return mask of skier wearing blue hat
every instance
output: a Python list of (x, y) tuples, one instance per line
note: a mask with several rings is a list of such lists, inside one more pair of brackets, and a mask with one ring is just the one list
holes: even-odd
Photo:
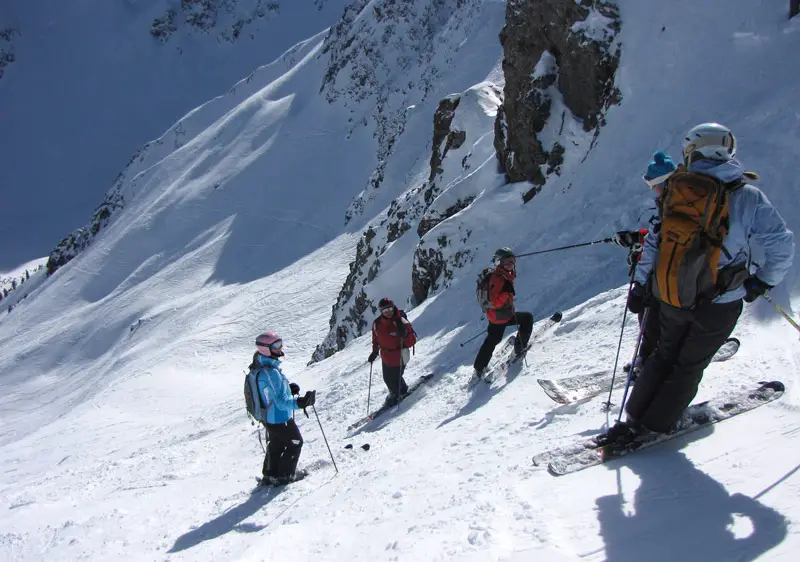
[[(638, 315), (640, 323), (644, 319), (644, 308), (650, 308), (643, 328), (643, 333), (638, 355), (633, 365), (625, 365), (624, 370), (628, 371), (633, 368), (634, 378), (639, 373), (644, 362), (655, 349), (659, 336), (659, 324), (658, 303), (657, 299), (648, 299), (647, 282), (645, 285), (635, 282), (628, 297), (628, 307), (631, 312)], [(673, 160), (662, 151), (657, 151), (653, 156), (643, 176), (644, 180), (655, 194), (656, 208), (660, 207), (660, 201), (667, 181), (676, 171), (677, 167)], [(643, 228), (639, 230), (617, 232), (614, 238), (615, 243), (629, 250), (628, 260), (630, 265), (637, 263), (641, 257), (644, 239), (649, 229)], [(660, 229), (660, 220), (655, 216), (650, 219), (652, 231), (657, 235)]]

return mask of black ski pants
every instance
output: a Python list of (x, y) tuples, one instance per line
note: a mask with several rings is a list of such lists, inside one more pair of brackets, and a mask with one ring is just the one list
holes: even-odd
[(481, 371), (487, 367), (490, 361), (495, 348), (502, 340), (507, 326), (519, 325), (518, 336), (523, 346), (528, 344), (532, 332), (534, 319), (532, 314), (528, 312), (517, 312), (511, 320), (504, 324), (495, 324), (490, 322), (487, 329), (487, 335), (474, 361), (474, 367), (477, 371)]
[(293, 418), (282, 424), (266, 424), (269, 440), (263, 467), (263, 477), (291, 477), (295, 473), (304, 440)]
[(642, 372), (636, 382), (626, 406), (628, 416), (654, 432), (668, 432), (679, 419), (696, 394), (705, 369), (711, 362), (715, 353), (732, 332), (742, 311), (742, 300), (721, 304), (709, 303), (692, 310), (684, 310), (660, 303), (659, 315), (660, 321), (660, 336), (655, 350), (646, 361)]
[[(408, 387), (403, 377), (404, 370), (405, 366), (389, 366), (382, 362), (382, 367), (383, 379), (391, 395), (396, 398), (401, 397), (407, 393)], [(400, 394), (398, 395), (398, 390)]]
[(647, 316), (645, 324), (642, 327), (642, 322), (645, 313), (638, 314), (640, 327), (643, 331), (641, 342), (638, 355), (642, 360), (646, 360), (653, 352), (657, 345), (660, 334), (659, 304), (654, 298), (654, 302), (647, 307)]

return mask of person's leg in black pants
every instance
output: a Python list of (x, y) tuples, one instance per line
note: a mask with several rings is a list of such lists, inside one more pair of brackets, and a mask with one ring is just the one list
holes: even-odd
[(507, 325), (519, 325), (518, 337), (521, 344), (523, 348), (529, 343), (533, 328), (534, 319), (532, 314), (528, 312), (517, 312), (512, 320)]
[(489, 323), (487, 330), (487, 335), (476, 357), (473, 365), (476, 372), (480, 373), (488, 366), (495, 348), (502, 340), (505, 330), (506, 324), (497, 324)]
[(648, 358), (626, 405), (626, 412), (632, 420), (641, 423), (651, 431), (668, 432), (695, 396), (704, 371), (721, 345), (732, 333), (742, 309), (742, 301), (736, 301), (732, 303), (718, 304), (709, 303), (694, 310), (682, 310), (662, 303), (659, 312), (661, 333), (655, 352)]
[[(393, 367), (382, 363), (383, 379), (388, 389), (391, 396), (395, 400), (407, 393), (408, 387), (403, 377), (404, 366), (399, 366)], [(398, 397), (398, 389), (400, 393)]]
[(269, 442), (263, 468), (263, 475), (281, 480), (291, 479), (295, 472), (303, 444), (303, 440), (299, 430), (292, 418), (284, 424), (266, 424), (269, 436)]
[[(643, 330), (642, 339), (639, 350), (638, 357), (642, 364), (653, 352), (657, 345), (660, 334), (659, 305), (658, 302), (653, 302), (647, 309), (647, 316), (646, 321), (640, 329)], [(644, 313), (640, 313), (639, 317), (640, 325), (643, 319)]]
[(693, 321), (673, 365), (672, 369), (664, 380), (659, 391), (654, 397), (640, 422), (653, 431), (666, 432), (670, 430), (696, 395), (706, 367), (710, 364), (716, 352), (733, 331), (741, 313), (743, 305), (741, 299), (731, 303), (718, 304), (710, 303), (700, 307), (694, 311)]

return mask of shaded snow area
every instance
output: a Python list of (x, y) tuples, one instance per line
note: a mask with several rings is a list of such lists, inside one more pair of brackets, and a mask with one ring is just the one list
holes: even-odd
[[(794, 561), (800, 551), (800, 337), (763, 298), (747, 306), (733, 334), (742, 346), (730, 360), (709, 365), (696, 401), (773, 379), (786, 383), (786, 393), (778, 400), (727, 421), (610, 463), (558, 478), (531, 463), (532, 455), (595, 434), (614, 421), (619, 407), (604, 412), (605, 395), (562, 407), (547, 398), (536, 381), (612, 368), (620, 336), (628, 274), (624, 250), (607, 244), (518, 259), (517, 305), (541, 320), (560, 309), (564, 319), (539, 338), (523, 362), (502, 370), (492, 384), (466, 389), (481, 338), (463, 343), (486, 327), (474, 298), (475, 276), (500, 245), (527, 252), (596, 240), (645, 224), (653, 199), (640, 178), (653, 151), (661, 148), (678, 160), (681, 137), (691, 125), (717, 119), (736, 133), (741, 160), (796, 233), (800, 228), (795, 165), (800, 157), (796, 52), (800, 49), (800, 21), (787, 21), (785, 2), (620, 0), (622, 57), (616, 79), (623, 101), (609, 110), (597, 138), (572, 116), (556, 86), (549, 92), (559, 123), (546, 123), (541, 139), (565, 146), (564, 163), (529, 203), (521, 204), (529, 184), (505, 184), (492, 149), (495, 118), (503, 93), (499, 34), (507, 4), (489, 0), (427, 0), (404, 12), (404, 2), (358, 0), (343, 19), (365, 33), (374, 18), (381, 38), (394, 36), (385, 29), (417, 29), (414, 43), (350, 41), (345, 29), (335, 50), (342, 64), (327, 90), (332, 37), (320, 28), (230, 88), (228, 93), (198, 106), (133, 157), (113, 188), (125, 205), (85, 250), (51, 276), (30, 272), (28, 296), (0, 320), (0, 560), (234, 560), (527, 562), (598, 561), (629, 562)], [(295, 414), (305, 441), (300, 463), (311, 475), (283, 489), (256, 489), (264, 457), (245, 412), (241, 386), (258, 332), (276, 330), (284, 340), (284, 373), (304, 390), (317, 389), (316, 414)], [(430, 372), (435, 376), (394, 410), (349, 437), (345, 428), (366, 413), (371, 307), (364, 305), (364, 329), (347, 332), (342, 350), (308, 366), (309, 360), (348, 309), (336, 309), (350, 279), (369, 301), (387, 295), (406, 309), (420, 339), (405, 375), (409, 383)], [(442, 140), (437, 173), (431, 172), (434, 113), (445, 98), (459, 101), (449, 126), (457, 143)], [(412, 270), (423, 262), (445, 264), (422, 300), (413, 297)], [(354, 273), (357, 247), (372, 227), (380, 257), (373, 270)], [(800, 294), (796, 265), (772, 295), (791, 314)], [(629, 317), (622, 339), (621, 365), (633, 354), (637, 324)], [(372, 374), (371, 405), (381, 404), (386, 394), (378, 363)], [(384, 53), (370, 72), (363, 56), (421, 44), (421, 52)], [(579, 30), (602, 37), (607, 23), (594, 14)], [(361, 90), (360, 76), (381, 77), (390, 88)], [(410, 65), (398, 79), (380, 59)], [(403, 17), (431, 17), (423, 24), (390, 26)], [(555, 53), (545, 53), (537, 72), (555, 68)], [(407, 226), (392, 231), (400, 213)], [(335, 472), (322, 430), (339, 469)], [(15, 68), (7, 65), (0, 88)]]
[[(0, 3), (0, 177), (0, 236), (4, 242), (0, 255), (0, 271), (50, 251), (74, 229), (85, 224), (132, 154), (186, 113), (211, 98), (225, 94), (232, 83), (247, 76), (254, 68), (269, 63), (292, 45), (335, 24), (348, 0), (85, 0), (76, 3), (59, 0), (20, 1), (6, 0)], [(13, 60), (4, 66), (6, 52)]]

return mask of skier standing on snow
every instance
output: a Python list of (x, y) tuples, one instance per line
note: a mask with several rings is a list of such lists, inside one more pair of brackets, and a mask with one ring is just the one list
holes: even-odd
[(295, 383), (290, 384), (280, 368), (280, 357), (284, 356), (282, 349), (282, 339), (274, 332), (265, 332), (256, 338), (256, 349), (250, 369), (258, 369), (257, 384), (261, 398), (266, 406), (266, 427), (269, 440), (263, 467), (261, 484), (277, 486), (290, 483), (299, 477), (296, 470), (303, 443), (302, 437), (293, 417), (293, 410), (302, 410), (315, 404), (316, 391), (307, 391), (304, 396), (298, 396), (301, 388)]
[(518, 332), (514, 342), (514, 352), (518, 357), (527, 346), (532, 332), (534, 319), (532, 314), (528, 312), (516, 312), (514, 305), (515, 292), (514, 287), (514, 281), (516, 277), (515, 265), (516, 261), (513, 251), (509, 248), (501, 248), (496, 251), (493, 258), (494, 269), (488, 277), (488, 299), (492, 306), (485, 310), (488, 321), (487, 335), (474, 361), (474, 377), (480, 378), (484, 376), (496, 346), (502, 341), (506, 327), (515, 325), (519, 326)]
[(386, 405), (394, 405), (407, 393), (408, 387), (403, 377), (405, 367), (410, 359), (409, 349), (416, 344), (416, 335), (411, 324), (403, 312), (399, 310), (390, 298), (382, 298), (379, 302), (380, 315), (374, 320), (372, 327), (372, 351), (368, 358), (368, 363), (373, 363), (380, 353), (382, 364), (383, 378), (389, 392), (386, 401)]
[[(638, 355), (633, 365), (627, 365), (624, 370), (634, 369), (634, 378), (639, 374), (645, 361), (654, 350), (659, 336), (658, 300), (646, 298), (649, 292), (648, 287), (651, 279), (649, 275), (645, 283), (634, 282), (628, 300), (628, 307), (630, 311), (638, 316), (642, 331), (642, 337)], [(656, 198), (656, 208), (660, 208), (663, 190), (669, 177), (673, 175), (677, 168), (672, 159), (662, 151), (657, 151), (654, 155), (643, 176), (644, 180), (653, 191)], [(641, 257), (644, 240), (648, 233), (648, 229), (643, 228), (639, 230), (617, 232), (613, 240), (616, 244), (629, 250), (629, 265), (638, 264)], [(656, 236), (659, 232), (661, 225), (657, 215), (650, 219), (651, 229)], [(641, 326), (645, 308), (649, 308), (645, 325)]]
[[(655, 352), (648, 358), (626, 405), (627, 418), (594, 439), (600, 445), (625, 446), (649, 431), (664, 433), (674, 429), (682, 413), (695, 396), (704, 371), (716, 351), (733, 330), (743, 307), (742, 301), (751, 302), (781, 281), (791, 266), (795, 250), (792, 232), (761, 190), (746, 181), (756, 175), (745, 173), (736, 158), (736, 139), (728, 128), (714, 122), (695, 126), (687, 133), (682, 146), (686, 171), (680, 170), (668, 180), (662, 205), (662, 227), (659, 235), (648, 233), (635, 278), (643, 287), (652, 270), (654, 296), (659, 299), (660, 335)], [(763, 251), (765, 259), (754, 275), (750, 273), (751, 242)], [(699, 266), (702, 275), (683, 268), (687, 264)], [(677, 253), (682, 256), (680, 262), (672, 259)], [(693, 218), (685, 213), (698, 212)]]

